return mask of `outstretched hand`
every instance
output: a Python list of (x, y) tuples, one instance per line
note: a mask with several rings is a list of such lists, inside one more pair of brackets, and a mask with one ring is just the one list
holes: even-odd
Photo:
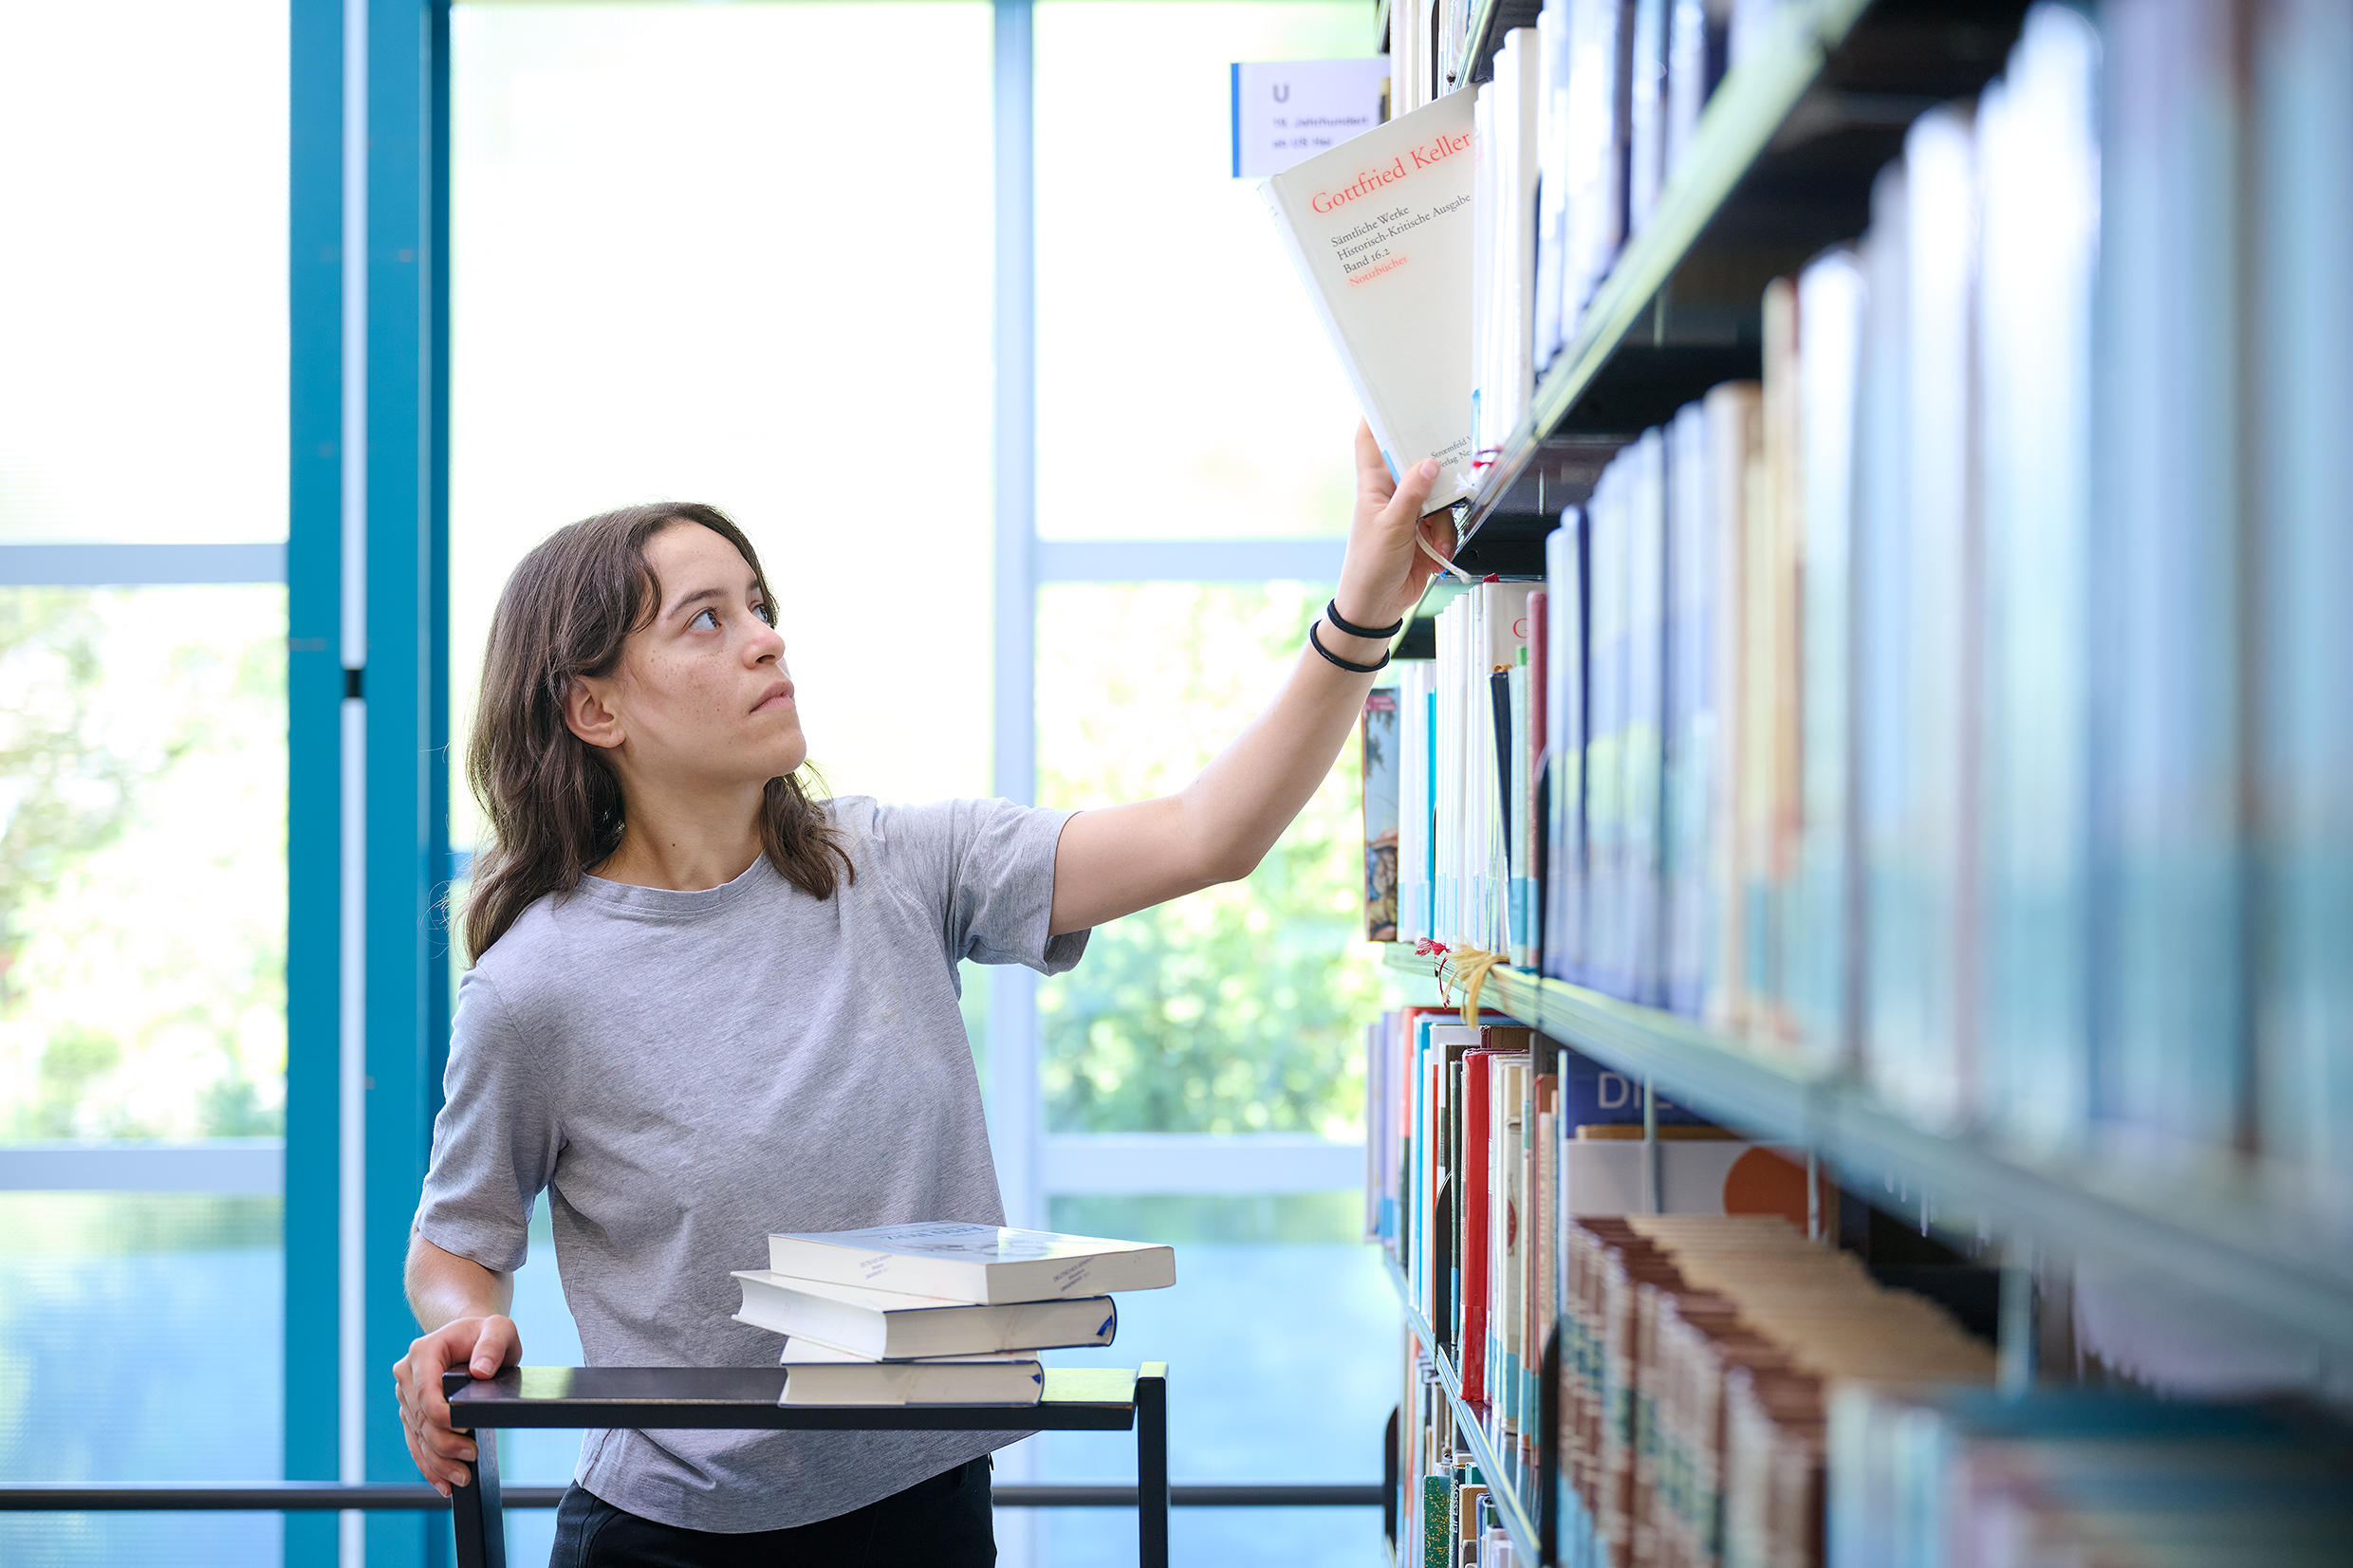
[(1336, 602), (1341, 616), (1362, 626), (1385, 626), (1407, 615), (1419, 600), (1439, 566), (1415, 544), (1417, 533), (1440, 557), (1452, 559), (1455, 532), (1444, 512), (1422, 515), (1440, 470), (1436, 460), (1426, 460), (1393, 481), (1370, 427), (1360, 421), (1355, 439), (1357, 480), (1354, 514)]
[(395, 1369), (404, 1436), (417, 1467), (445, 1498), (468, 1480), (467, 1465), (478, 1457), (473, 1435), (453, 1430), (441, 1382), (445, 1370), (463, 1365), (474, 1377), (485, 1378), (520, 1360), (519, 1334), (510, 1319), (493, 1313), (485, 1317), (459, 1319), (416, 1339)]

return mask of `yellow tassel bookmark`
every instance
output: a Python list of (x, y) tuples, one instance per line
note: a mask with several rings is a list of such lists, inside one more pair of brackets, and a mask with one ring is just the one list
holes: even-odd
[(1464, 987), (1461, 1010), (1465, 1027), (1476, 1027), (1480, 995), (1489, 972), (1508, 960), (1506, 954), (1467, 948), (1452, 948), (1425, 937), (1417, 942), (1417, 954), (1434, 958), (1434, 976), (1438, 984), (1442, 1005), (1454, 1005), (1445, 966), (1450, 958), (1456, 968), (1453, 982)]

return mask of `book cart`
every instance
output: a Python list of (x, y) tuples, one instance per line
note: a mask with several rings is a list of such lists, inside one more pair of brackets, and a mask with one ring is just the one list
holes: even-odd
[[(462, 1370), (444, 1374), (454, 1428), (486, 1433), (497, 1429), (565, 1429), (1028, 1431), (1047, 1430), (1136, 1431), (1138, 1448), (1139, 1559), (1142, 1568), (1168, 1568), (1168, 1485), (1165, 1363), (1147, 1363), (1140, 1369), (1047, 1369), (1043, 1398), (1034, 1406), (784, 1406), (785, 1368), (513, 1368), (480, 1381)], [(506, 1554), (495, 1443), (481, 1441), (471, 1485), (455, 1489), (452, 1504), (458, 1568), (505, 1568)]]
[[(1756, 378), (1761, 363), (1758, 304), (1766, 285), (1866, 228), (1874, 175), (1901, 153), (1906, 127), (1925, 108), (1974, 94), (1999, 74), (2028, 8), (2007, 0), (1791, 0), (1709, 100), (1694, 144), (1644, 227), (1633, 232), (1534, 393), (1530, 414), (1498, 452), (1455, 521), (1473, 570), (1543, 576), (1543, 541), (1619, 447), (1725, 380)], [(1545, 1035), (1753, 1141), (1805, 1148), (1810, 1183), (1834, 1183), (1919, 1229), (1973, 1239), (1973, 1251), (1997, 1267), (1999, 1385), (2007, 1393), (2070, 1371), (2052, 1363), (2068, 1353), (2063, 1261), (2080, 1253), (2166, 1281), (2260, 1333), (2313, 1347), (2325, 1365), (2353, 1363), (2353, 1250), (2316, 1231), (2311, 1216), (2247, 1160), (2140, 1161), (2029, 1152), (1992, 1132), (1918, 1125), (1843, 1065), (1821, 1066), (1664, 1011), (1499, 963), (1480, 979), (1479, 1006)], [(1483, 1410), (1464, 1401), (1458, 1369), (1391, 1261), (1401, 1313), (1452, 1408), (1456, 1440), (1478, 1467), (1518, 1564), (1604, 1562), (1593, 1518), (1560, 1472), (1553, 1416), (1561, 1396), (1555, 1346), (1544, 1350), (1541, 1460), (1530, 1469), (1490, 1443)], [(1436, 93), (1488, 81), (1504, 30), (1534, 23), (1532, 0), (1470, 0), (1470, 32), (1459, 58), (1434, 62)], [(1388, 943), (1384, 962), (1397, 972), (1463, 991), (1454, 960)], [(1431, 657), (1428, 622), (1414, 623), (1399, 656)], [(2037, 1264), (2062, 1259), (2057, 1291), (2048, 1296)], [(1420, 1563), (1421, 1542), (1398, 1540), (1398, 1563)], [(1409, 13), (1409, 0), (1381, 0), (1383, 37), (1392, 10)]]

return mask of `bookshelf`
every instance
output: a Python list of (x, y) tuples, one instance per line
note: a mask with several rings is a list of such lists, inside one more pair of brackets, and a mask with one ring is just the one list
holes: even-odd
[[(2353, 1263), (2312, 1245), (2310, 1233), (2251, 1180), (2217, 1171), (2158, 1173), (2124, 1161), (2047, 1162), (1972, 1137), (1919, 1129), (1842, 1075), (1812, 1072), (1674, 1015), (1617, 1001), (1578, 987), (1499, 965), (1485, 981), (1479, 1001), (1630, 1076), (1647, 1080), (1668, 1098), (1761, 1140), (1804, 1145), (1853, 1180), (1889, 1177), (1924, 1195), (1931, 1214), (1973, 1232), (1977, 1219), (2045, 1243), (2092, 1249), (2178, 1280), (2199, 1282), (2232, 1306), (2335, 1349), (2353, 1352)], [(1395, 969), (1429, 977), (1433, 964), (1405, 944), (1393, 944), (1386, 959)]]
[[(2353, 169), (2341, 95), (2353, 32), (2341, 9), (1965, 6), (1950, 0), (1785, 0), (1736, 9), (1734, 64), (1695, 114), (1656, 8), (1612, 129), (1569, 112), (1581, 46), (1601, 49), (1628, 10), (1576, 11), (1482, 106), (1502, 136), (1474, 319), (1484, 481), (1455, 518), (1489, 579), (1407, 635), (1381, 748), (1400, 814), (1366, 849), (1397, 844), (1395, 970), (1462, 990), (1454, 961), (1416, 956), (1415, 936), (1507, 954), (1477, 1000), (1584, 1058), (1547, 1086), (1537, 1048), (1409, 1008), (1368, 1031), (1376, 1207), (1414, 1341), (1408, 1476), (1487, 1474), (1520, 1559), (1539, 1547), (1528, 1477), (1516, 1498), (1462, 1389), (1495, 1391), (1497, 1430), (1529, 1433), (1528, 1355), (1544, 1316), (1577, 1337), (1576, 1377), (1552, 1431), (1590, 1513), (1555, 1548), (1633, 1561), (1694, 1521), (1732, 1529), (1732, 1391), (1745, 1403), (1743, 1528), (1767, 1540), (1768, 1450), (1855, 1499), (1870, 1475), (1936, 1485), (1968, 1468), (1957, 1448), (1881, 1453), (1855, 1384), (1827, 1396), (1741, 1344), (1818, 1324), (1941, 1306), (1941, 1327), (1814, 1341), (1814, 1368), (1883, 1353), (1887, 1369), (1820, 1375), (1940, 1384), (1918, 1408), (1964, 1447), (2026, 1432), (2064, 1467), (2081, 1455), (2077, 1419), (2108, 1421), (2151, 1477), (2169, 1420), (2241, 1420), (2261, 1393), (2338, 1430), (2353, 1362), (2353, 987), (2345, 983), (2348, 712), (2322, 673), (2347, 668), (2342, 467), (2327, 438), (2353, 406), (2353, 331), (2310, 280), (2344, 276), (2347, 231), (2307, 225), (2304, 169)], [(1683, 1254), (1709, 1267), (1787, 1245), (1788, 1268), (1710, 1327), (1681, 1317)], [(1711, 1479), (1692, 1513), (1639, 1458), (1661, 1430)], [(1529, 281), (1521, 176), (1532, 158), (1605, 233), (1539, 206)], [(1477, 83), (1510, 20), (1493, 7), (1463, 8), (1478, 26), (1448, 79)], [(1834, 1522), (1851, 1561), (1912, 1559), (1882, 1545), (1879, 1501)], [(1527, 1261), (1529, 1191), (1575, 1215)], [(1686, 1110), (1806, 1165), (1666, 1127)], [(2096, 1533), (2090, 1505), (2049, 1502), (2049, 1529)], [(2150, 1492), (2133, 1509), (2209, 1518), (2214, 1504)], [(1528, 400), (1528, 320), (1547, 366)], [(1778, 1517), (1824, 1525), (1820, 1490)], [(1626, 1416), (1651, 1389), (1677, 1413)], [(2170, 240), (2227, 235), (2211, 259)], [(2196, 367), (2245, 366), (2226, 387)]]
[[(1489, 524), (1531, 509), (1523, 483), (1566, 438), (1631, 434), (1721, 380), (1757, 374), (1756, 301), (1767, 279), (1794, 270), (1815, 249), (1859, 231), (1872, 176), (1895, 153), (1909, 119), (1932, 103), (1973, 92), (1996, 72), (2024, 6), (2003, 3), (1976, 7), (1888, 0), (1792, 0), (1710, 98), (1691, 150), (1662, 192), (1652, 222), (1629, 238), (1568, 341), (1536, 388), (1529, 415), (1508, 438), (1459, 522), (1466, 543)], [(1504, 28), (1492, 26), (1500, 0), (1486, 0), (1473, 18), (1469, 82), (1488, 75)]]
[[(1460, 1377), (1429, 1321), (1415, 1304), (1403, 1273), (1391, 1260), (1384, 1268), (1412, 1333), (1428, 1353), (1438, 1382), (1453, 1411), (1456, 1431), (1463, 1437), (1490, 1487), (1498, 1517), (1511, 1538), (1518, 1559), (1530, 1564), (1545, 1562), (1535, 1501), (1525, 1494), (1522, 1484), (1537, 1478), (1523, 1475), (1517, 1466), (1507, 1466), (1488, 1440), (1480, 1412), (1462, 1398)], [(1568, 1560), (1583, 1560), (1578, 1554), (1570, 1553)], [(1575, 1513), (1573, 1505), (1564, 1512)]]

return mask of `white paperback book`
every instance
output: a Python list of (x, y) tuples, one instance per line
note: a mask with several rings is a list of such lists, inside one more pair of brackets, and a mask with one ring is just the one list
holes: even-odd
[(780, 1405), (1035, 1404), (1041, 1396), (1044, 1370), (1034, 1356), (1003, 1355), (941, 1357), (897, 1361), (873, 1361), (806, 1337), (787, 1337), (780, 1359), (787, 1374)]
[(1108, 1296), (986, 1305), (856, 1285), (837, 1284), (761, 1271), (736, 1271), (743, 1301), (736, 1319), (798, 1339), (815, 1340), (870, 1361), (992, 1355), (1052, 1348), (1102, 1346), (1113, 1342), (1117, 1311)]
[(936, 1297), (957, 1302), (993, 1304), (1096, 1296), (1111, 1291), (1160, 1288), (1175, 1284), (1174, 1249), (1167, 1245), (955, 1222), (928, 1222), (823, 1233), (770, 1233), (770, 1268), (779, 1275)]
[(1393, 475), (1430, 458), (1442, 466), (1428, 505), (1434, 510), (1470, 495), (1476, 487), (1471, 429), (1473, 380), (1473, 92), (1457, 90), (1268, 179), (1262, 192)]

